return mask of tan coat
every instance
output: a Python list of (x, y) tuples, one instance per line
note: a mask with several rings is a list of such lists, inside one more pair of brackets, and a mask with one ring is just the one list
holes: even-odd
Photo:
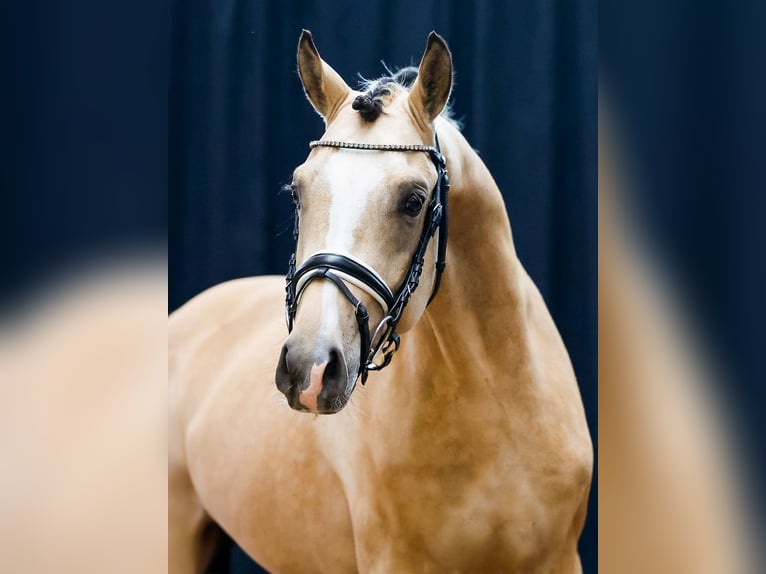
[[(400, 350), (387, 370), (371, 375), (366, 387), (357, 386), (347, 407), (336, 414), (319, 416), (290, 410), (274, 385), (274, 372), (287, 332), (283, 317), (284, 279), (275, 277), (248, 278), (219, 285), (192, 300), (170, 318), (170, 573), (201, 572), (214, 544), (212, 521), (223, 527), (246, 552), (273, 573), (514, 572), (581, 572), (576, 546), (584, 522), (592, 468), (592, 449), (579, 393), (567, 352), (539, 293), (516, 257), (503, 199), (485, 166), (451, 122), (438, 118), (435, 122), (452, 181), (448, 265), (438, 297), (425, 309), (433, 274), (430, 270), (408, 312)], [(434, 126), (412, 119), (412, 100), (404, 89), (391, 95), (385, 120), (352, 133), (359, 120), (349, 105), (355, 94), (349, 90), (335, 103), (325, 138), (375, 141), (431, 143)], [(304, 300), (295, 333), (307, 337), (319, 297)], [(301, 170), (319, 172), (330, 155), (343, 150), (314, 150)], [(409, 165), (426, 173), (429, 162), (426, 155)], [(383, 276), (395, 274), (378, 255)]]

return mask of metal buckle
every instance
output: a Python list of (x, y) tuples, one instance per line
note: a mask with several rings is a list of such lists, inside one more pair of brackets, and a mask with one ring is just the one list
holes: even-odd
[[(391, 325), (394, 319), (391, 315), (387, 315), (378, 325), (371, 339), (371, 355), (369, 358), (368, 362), (371, 362), (374, 357), (381, 348), (384, 341), (390, 336), (390, 332), (392, 329)], [(383, 327), (387, 327), (388, 331), (382, 331), (383, 335), (379, 337), (381, 334), (381, 330)]]
[(371, 360), (367, 363), (366, 370), (371, 371), (379, 371), (388, 366), (392, 360), (393, 356), (400, 346), (400, 338), (398, 334), (392, 331), (379, 351), (383, 353), (383, 363), (375, 363)]
[[(365, 369), (371, 371), (378, 371), (387, 366), (390, 362), (393, 354), (399, 347), (399, 337), (394, 331), (394, 318), (388, 314), (380, 323), (376, 329), (372, 341), (371, 349), (367, 359)], [(383, 362), (377, 363), (373, 360), (381, 351), (383, 354)], [(381, 332), (383, 328), (387, 329)], [(394, 348), (391, 347), (393, 342)]]
[(380, 351), (384, 354), (385, 360), (384, 366), (389, 363), (394, 353), (399, 350), (400, 344), (400, 337), (396, 332), (392, 332), (388, 339), (386, 341)]

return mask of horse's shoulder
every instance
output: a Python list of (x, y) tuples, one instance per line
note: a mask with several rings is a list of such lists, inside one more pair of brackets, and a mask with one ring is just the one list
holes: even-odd
[(171, 331), (180, 329), (190, 321), (202, 318), (211, 313), (228, 313), (235, 312), (243, 306), (258, 300), (263, 300), (275, 297), (283, 297), (284, 285), (284, 278), (276, 276), (252, 276), (226, 281), (215, 285), (205, 290), (193, 297), (170, 315), (170, 325)]
[(219, 284), (195, 296), (170, 316), (168, 328), (168, 379), (171, 402), (170, 414), (181, 428), (193, 418), (199, 409), (220, 384), (228, 384), (231, 369), (247, 361), (257, 363), (258, 370), (266, 372), (276, 364), (278, 343), (286, 333), (283, 314), (284, 278), (263, 276), (238, 279)]
[(274, 276), (256, 276), (237, 279), (218, 284), (198, 294), (170, 315), (168, 329), (168, 345), (171, 353), (193, 341), (212, 334), (219, 325), (235, 321), (247, 315), (254, 315), (253, 320), (266, 320), (268, 315), (280, 316), (284, 294), (284, 279)]

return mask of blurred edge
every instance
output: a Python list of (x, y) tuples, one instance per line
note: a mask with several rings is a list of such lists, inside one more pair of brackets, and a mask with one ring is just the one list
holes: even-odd
[[(604, 572), (758, 572), (757, 545), (762, 538), (761, 501), (763, 380), (763, 295), (764, 100), (761, 15), (750, 5), (661, 5), (604, 4), (601, 25), (609, 105), (616, 110), (600, 148), (600, 195), (600, 505), (600, 565)], [(3, 456), (0, 494), (0, 571), (155, 572), (165, 571), (165, 340), (166, 283), (162, 252), (165, 135), (155, 96), (165, 105), (162, 63), (150, 83), (144, 76), (165, 51), (166, 5), (107, 7), (94, 5), (57, 6), (31, 23), (34, 34), (5, 36), (18, 60), (10, 67), (12, 91), (3, 94), (3, 190), (19, 210), (4, 213), (4, 254), (3, 285), (36, 286), (23, 313), (5, 314), (0, 353), (0, 450)], [(66, 273), (87, 252), (117, 236), (155, 245), (126, 265)], [(58, 261), (65, 285), (38, 286), (48, 276), (39, 269), (62, 242), (68, 245), (68, 255)], [(78, 220), (77, 199), (81, 190), (92, 190), (89, 234)], [(153, 213), (139, 212), (127, 201), (133, 193), (158, 193)], [(83, 24), (101, 31), (87, 43), (77, 37)], [(32, 220), (49, 224), (50, 233), (29, 234)], [(108, 262), (110, 249), (94, 249)], [(6, 299), (11, 310), (18, 290)], [(127, 70), (135, 80), (122, 84)]]
[(0, 475), (0, 572), (69, 572), (157, 573), (167, 571), (167, 539), (166, 432), (167, 426), (166, 265), (161, 256), (141, 252), (132, 262), (114, 261), (61, 277), (37, 296), (21, 314), (5, 322), (0, 333), (0, 451), (4, 467)]
[(625, 193), (615, 153), (617, 137), (602, 124), (600, 135), (599, 171), (599, 524), (599, 567), (605, 572), (675, 574), (715, 574), (756, 572), (757, 517), (750, 513), (751, 493), (744, 475), (743, 453), (729, 420), (736, 414), (726, 406), (720, 388), (730, 382), (704, 349), (704, 337), (694, 337), (684, 310), (655, 261), (637, 239), (633, 222), (621, 202)]
[(605, 2), (600, 5), (599, 262), (599, 566), (604, 572), (705, 573), (764, 572), (763, 542), (763, 445), (766, 367), (763, 361), (766, 277), (763, 217), (766, 213), (766, 76), (763, 72), (765, 6), (754, 3), (666, 3), (650, 2)]
[(161, 2), (35, 1), (3, 4), (0, 10), (0, 57), (3, 87), (0, 91), (0, 415), (0, 572), (31, 573), (158, 573), (167, 571), (166, 384), (167, 90), (168, 4)]

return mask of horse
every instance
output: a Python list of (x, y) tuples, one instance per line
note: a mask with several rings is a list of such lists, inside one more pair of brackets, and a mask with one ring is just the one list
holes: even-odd
[(296, 205), (296, 249), (287, 278), (287, 327), (284, 318), (285, 278), (248, 277), (216, 285), (183, 305), (169, 320), (169, 573), (203, 573), (223, 532), (271, 573), (440, 573), (450, 572), (581, 573), (577, 544), (585, 519), (593, 466), (593, 449), (576, 380), (565, 346), (539, 292), (516, 255), (506, 208), (490, 172), (447, 114), (453, 76), (452, 56), (445, 41), (432, 31), (417, 71), (390, 75), (353, 90), (320, 56), (310, 32), (303, 30), (297, 49), (298, 71), (306, 97), (325, 122), (325, 133), (294, 173), (291, 189)]

